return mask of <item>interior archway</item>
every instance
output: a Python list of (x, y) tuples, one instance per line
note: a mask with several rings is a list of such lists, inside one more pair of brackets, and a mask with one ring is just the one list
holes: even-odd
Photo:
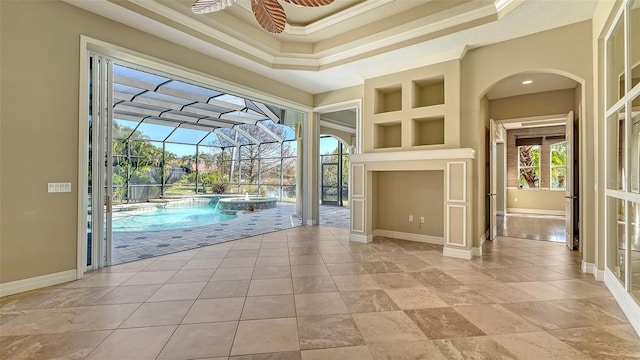
[(572, 249), (579, 247), (579, 207), (580, 179), (579, 174), (580, 154), (580, 123), (584, 98), (582, 81), (571, 74), (550, 70), (542, 70), (518, 73), (504, 78), (491, 85), (481, 98), (481, 103), (485, 108), (486, 148), (487, 158), (485, 175), (486, 203), (486, 225), (488, 229), (488, 240), (497, 235), (528, 239), (564, 242)]

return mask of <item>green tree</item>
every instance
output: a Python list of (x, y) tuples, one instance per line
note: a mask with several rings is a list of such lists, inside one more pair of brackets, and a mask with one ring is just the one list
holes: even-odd
[(520, 187), (533, 188), (539, 188), (540, 156), (540, 145), (524, 145), (518, 147), (519, 155), (519, 164), (520, 170), (519, 179)]

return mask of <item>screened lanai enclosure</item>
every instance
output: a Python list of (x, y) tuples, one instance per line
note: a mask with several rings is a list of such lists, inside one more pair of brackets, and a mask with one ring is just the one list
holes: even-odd
[[(88, 265), (94, 268), (160, 255), (301, 225), (301, 220), (296, 213), (298, 160), (303, 113), (232, 94), (94, 54), (91, 59), (89, 172)], [(104, 240), (92, 247), (91, 238)]]
[(300, 119), (293, 116), (287, 117), (286, 110), (247, 99), (126, 67), (115, 65), (114, 69), (113, 144), (113, 169), (114, 203), (142, 202), (172, 195), (184, 195), (214, 193), (242, 193), (259, 194), (287, 201), (295, 201), (295, 184), (297, 145), (294, 128)]

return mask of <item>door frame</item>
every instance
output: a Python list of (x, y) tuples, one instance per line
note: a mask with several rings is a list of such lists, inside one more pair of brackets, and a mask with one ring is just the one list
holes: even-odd
[[(309, 112), (314, 109), (310, 106), (294, 102), (285, 98), (233, 83), (229, 80), (195, 70), (163, 60), (132, 50), (84, 35), (80, 35), (79, 57), (78, 128), (78, 146), (77, 211), (77, 226), (76, 279), (82, 279), (87, 269), (86, 263), (87, 257), (87, 212), (88, 190), (87, 180), (88, 168), (88, 126), (87, 115), (89, 111), (89, 54), (93, 52), (112, 58), (119, 62), (131, 63), (144, 67), (172, 74), (183, 79), (193, 81), (233, 93), (238, 93), (262, 101), (279, 105), (304, 113), (306, 124)], [(307, 190), (298, 201), (304, 203), (309, 202), (312, 196)], [(303, 186), (306, 169), (309, 165), (297, 169), (303, 179), (299, 186)], [(357, 107), (359, 113), (360, 106)]]
[[(568, 147), (567, 151), (575, 151), (575, 138), (580, 135), (573, 131), (575, 122), (580, 120), (574, 116), (574, 111), (568, 113), (508, 119), (497, 120), (490, 119), (489, 134), (487, 141), (489, 148), (489, 154), (487, 154), (489, 162), (489, 182), (488, 187), (490, 192), (487, 198), (491, 203), (492, 191), (492, 184), (495, 183), (494, 177), (496, 176), (496, 161), (492, 155), (492, 145), (496, 139), (493, 128), (503, 124), (518, 122), (548, 121), (555, 120), (564, 119), (566, 128), (572, 125), (573, 140), (572, 138), (571, 150)], [(571, 206), (565, 210), (565, 216), (567, 231), (570, 226), (572, 230), (574, 229), (574, 223), (580, 221), (575, 216), (575, 209), (580, 207), (578, 200), (573, 193), (573, 186), (572, 185)], [(567, 166), (567, 172), (571, 171), (571, 181), (577, 178), (574, 163), (579, 163), (580, 159), (579, 153), (573, 152), (572, 166)], [(491, 225), (497, 216), (496, 207), (489, 206), (489, 214), (486, 215), (490, 218), (489, 222), (490, 226), (488, 230), (489, 239), (491, 239), (493, 231)], [(573, 250), (573, 239), (571, 240), (571, 246), (569, 246), (569, 240), (567, 235), (566, 246)], [(566, 214), (569, 208), (571, 212), (570, 217)], [(506, 204), (506, 181), (505, 183), (505, 202)], [(571, 115), (571, 124), (568, 123)], [(507, 208), (505, 203), (505, 215)], [(505, 144), (505, 155), (507, 151)], [(566, 135), (568, 130), (564, 130)], [(565, 194), (565, 200), (568, 195)], [(491, 125), (495, 122), (495, 126)], [(506, 145), (506, 138), (504, 140)], [(571, 236), (573, 237), (573, 230)]]

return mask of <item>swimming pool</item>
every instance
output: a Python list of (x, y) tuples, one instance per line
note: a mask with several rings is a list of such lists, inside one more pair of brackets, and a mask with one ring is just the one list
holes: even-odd
[(219, 214), (215, 204), (194, 204), (186, 207), (182, 206), (178, 207), (165, 207), (161, 206), (147, 210), (119, 211), (113, 213), (112, 232), (146, 231), (154, 231), (186, 228), (209, 225), (227, 221), (237, 217), (234, 215)]

